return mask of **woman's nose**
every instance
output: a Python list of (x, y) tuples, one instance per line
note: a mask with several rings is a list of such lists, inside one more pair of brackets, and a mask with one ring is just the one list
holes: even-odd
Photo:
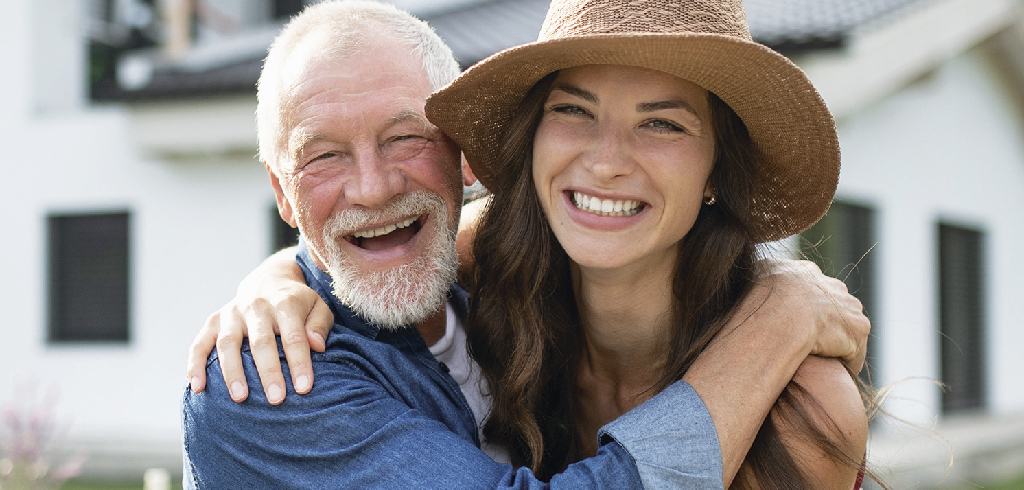
[(587, 166), (594, 175), (601, 181), (609, 181), (621, 176), (629, 175), (634, 170), (636, 162), (628, 140), (628, 133), (615, 129), (604, 129), (597, 134), (598, 138), (594, 143), (587, 156)]

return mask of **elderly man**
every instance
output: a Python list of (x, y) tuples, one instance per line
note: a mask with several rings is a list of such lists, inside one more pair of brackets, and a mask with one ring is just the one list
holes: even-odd
[[(454, 242), (460, 211), (462, 182), (458, 148), (424, 118), (425, 98), (459, 74), (449, 50), (425, 24), (391, 7), (367, 2), (327, 2), (307, 9), (287, 26), (272, 46), (259, 82), (258, 122), (261, 157), (269, 173), (282, 217), (303, 232), (297, 258), (306, 282), (330, 307), (334, 322), (323, 353), (312, 353), (312, 366), (305, 380), (293, 375), (300, 392), (308, 390), (314, 370), (318, 386), (306, 395), (285, 397), (284, 386), (265, 382), (266, 394), (255, 392), (244, 402), (246, 386), (259, 382), (250, 348), (243, 348), (244, 379), (193, 387), (183, 397), (185, 486), (194, 488), (722, 488), (723, 474), (734, 474), (772, 403), (816, 342), (818, 323), (786, 314), (772, 322), (740, 325), (709, 349), (682, 380), (602, 429), (598, 455), (573, 465), (547, 483), (538, 480), (527, 469), (499, 463), (481, 452), (477, 423), (486, 411), (486, 389), (471, 381), (457, 382), (450, 373), (472, 371), (472, 360), (458, 346), (466, 294), (453, 283), (457, 262)], [(834, 344), (861, 343), (866, 332), (827, 331)], [(206, 365), (206, 377), (222, 377), (216, 352)], [(441, 353), (444, 342), (458, 352)], [(491, 455), (502, 460), (501, 451), (492, 447)]]

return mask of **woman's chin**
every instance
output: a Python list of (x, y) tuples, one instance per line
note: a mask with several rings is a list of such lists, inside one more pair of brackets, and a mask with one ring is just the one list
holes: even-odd
[(673, 269), (678, 251), (678, 241), (674, 245), (656, 246), (641, 240), (624, 238), (609, 240), (588, 239), (578, 234), (567, 240), (559, 240), (563, 248), (575, 265), (582, 269), (606, 271), (620, 270), (635, 273), (648, 271), (652, 272)]
[(566, 250), (569, 257), (579, 268), (598, 270), (614, 270), (626, 267), (632, 264), (639, 262), (643, 257), (635, 256), (627, 251), (620, 248), (606, 246), (602, 247), (576, 246), (570, 245)]

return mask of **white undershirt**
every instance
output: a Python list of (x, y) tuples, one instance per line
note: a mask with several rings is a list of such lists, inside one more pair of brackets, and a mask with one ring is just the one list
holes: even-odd
[(433, 345), (428, 348), (438, 361), (443, 362), (449, 369), (450, 374), (458, 384), (468, 402), (478, 426), (478, 434), (482, 443), (481, 448), (486, 454), (499, 463), (510, 463), (510, 458), (507, 451), (504, 447), (488, 443), (483, 436), (482, 429), (491, 406), (491, 397), (486, 381), (482, 378), (479, 366), (470, 357), (467, 350), (465, 329), (450, 304), (446, 302), (446, 328), (444, 336)]

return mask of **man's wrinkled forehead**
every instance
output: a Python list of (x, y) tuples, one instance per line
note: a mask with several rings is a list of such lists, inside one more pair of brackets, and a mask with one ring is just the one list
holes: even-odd
[(334, 76), (357, 76), (367, 68), (352, 60), (367, 49), (364, 43), (358, 43), (352, 40), (333, 39), (320, 32), (313, 32), (304, 37), (295, 47), (284, 62), (278, 75), (278, 82), (285, 102), (291, 101), (303, 85), (323, 72), (329, 70)]
[(280, 86), (286, 90), (293, 88), (326, 69), (337, 75), (358, 77), (373, 73), (388, 72), (394, 77), (402, 78), (409, 85), (424, 85), (428, 95), (432, 91), (422, 57), (416, 48), (403, 41), (373, 34), (340, 36), (323, 30), (318, 30), (307, 34), (294, 46), (282, 65), (279, 75)]
[[(362, 91), (367, 92), (393, 86), (403, 87), (403, 103), (407, 105), (427, 123), (423, 109), (426, 99), (432, 91), (426, 71), (412, 48), (396, 41), (379, 40), (346, 45), (342, 47), (327, 45), (314, 37), (304, 40), (288, 60), (281, 74), (280, 83), (280, 106), (286, 118), (297, 106), (308, 100), (310, 94), (330, 89), (334, 84), (357, 95)], [(285, 123), (285, 130), (295, 127)], [(395, 115), (404, 118), (409, 114)]]

